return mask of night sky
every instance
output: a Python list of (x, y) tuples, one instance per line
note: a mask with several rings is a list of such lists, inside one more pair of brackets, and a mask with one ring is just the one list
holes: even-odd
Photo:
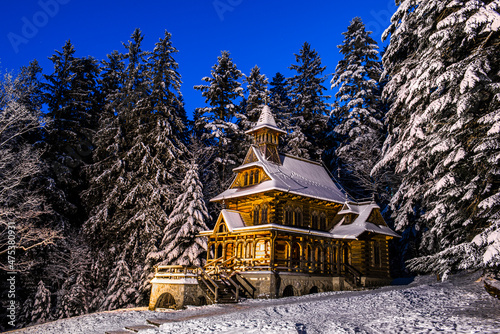
[[(337, 46), (342, 43), (344, 32), (353, 17), (360, 16), (375, 40), (382, 46), (381, 36), (396, 8), (393, 0), (362, 0), (340, 1), (325, 0), (311, 1), (286, 0), (174, 0), (152, 1), (124, 0), (120, 1), (90, 0), (45, 0), (35, 1), (22, 0), (18, 1), (4, 1), (0, 13), (0, 67), (2, 71), (17, 71), (21, 66), (28, 65), (31, 60), (37, 59), (45, 74), (51, 74), (53, 70), (52, 62), (46, 59), (60, 49), (69, 38), (76, 49), (76, 56), (92, 56), (101, 61), (114, 50), (125, 51), (121, 43), (128, 41), (135, 28), (140, 28), (144, 34), (143, 49), (152, 51), (156, 42), (163, 37), (165, 29), (172, 34), (172, 43), (179, 51), (175, 58), (179, 64), (183, 82), (182, 90), (189, 116), (195, 108), (205, 106), (204, 99), (199, 91), (193, 89), (194, 85), (202, 84), (202, 78), (210, 75), (211, 68), (216, 62), (221, 50), (228, 50), (237, 66), (244, 74), (249, 74), (251, 68), (258, 65), (270, 81), (277, 71), (288, 77), (294, 74), (287, 68), (295, 62), (294, 54), (299, 52), (302, 45), (306, 40), (318, 52), (326, 69), (325, 74), (333, 73), (337, 63), (341, 58)], [(334, 95), (329, 83), (331, 74), (324, 85), (328, 88), (327, 94)]]

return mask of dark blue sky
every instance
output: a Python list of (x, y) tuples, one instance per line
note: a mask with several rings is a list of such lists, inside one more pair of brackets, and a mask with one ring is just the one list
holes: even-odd
[[(145, 36), (143, 50), (152, 50), (158, 39), (163, 37), (165, 29), (171, 33), (173, 44), (180, 52), (175, 57), (179, 64), (183, 82), (182, 91), (185, 99), (187, 112), (190, 116), (194, 108), (206, 106), (199, 91), (194, 91), (193, 86), (202, 83), (201, 78), (210, 75), (211, 68), (216, 62), (221, 50), (228, 50), (237, 66), (243, 73), (248, 74), (253, 66), (258, 65), (270, 81), (277, 71), (287, 76), (292, 75), (288, 68), (295, 60), (294, 53), (298, 53), (305, 40), (318, 52), (326, 69), (325, 74), (332, 73), (341, 57), (336, 46), (342, 42), (344, 32), (353, 17), (360, 16), (369, 30), (373, 31), (373, 38), (382, 45), (380, 38), (396, 8), (393, 0), (357, 0), (343, 1), (323, 0), (313, 1), (283, 0), (174, 0), (152, 1), (126, 0), (119, 1), (93, 0), (22, 0), (3, 2), (0, 14), (0, 67), (2, 71), (17, 70), (34, 59), (38, 60), (45, 74), (51, 74), (54, 66), (47, 58), (60, 49), (69, 38), (75, 47), (77, 56), (92, 56), (102, 61), (113, 50), (123, 51), (122, 42), (126, 42), (135, 28), (140, 28)], [(326, 83), (328, 94), (332, 95), (328, 79)]]

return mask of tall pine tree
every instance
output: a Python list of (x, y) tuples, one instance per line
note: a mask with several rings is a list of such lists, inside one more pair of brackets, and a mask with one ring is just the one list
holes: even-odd
[(96, 81), (99, 71), (96, 60), (90, 57), (76, 59), (74, 47), (68, 40), (62, 49), (49, 58), (54, 64), (54, 72), (50, 75), (45, 75), (47, 83), (43, 85), (45, 93), (45, 102), (48, 107), (48, 117), (53, 121), (45, 127), (47, 134), (45, 140), (47, 146), (45, 151), (44, 158), (48, 167), (46, 184), (47, 194), (50, 198), (54, 209), (59, 215), (59, 224), (65, 227), (71, 226), (81, 227), (85, 218), (85, 213), (79, 195), (86, 185), (86, 181), (82, 169), (85, 165), (92, 162), (92, 138), (97, 126), (97, 108), (98, 94)]
[(390, 77), (383, 94), (393, 103), (387, 115), (389, 135), (385, 143), (384, 158), (375, 168), (384, 167), (392, 163), (401, 181), (392, 201), (397, 228), (421, 236), (416, 258), (409, 263), (413, 270), (447, 273), (460, 268), (498, 268), (500, 261), (499, 245), (500, 224), (499, 159), (500, 135), (498, 123), (500, 115), (499, 86), (500, 5), (498, 1), (450, 1), (425, 0), (417, 1), (397, 1), (399, 6), (384, 37), (391, 35), (390, 45), (383, 57), (384, 68)]
[(253, 66), (249, 75), (244, 77), (244, 81), (247, 85), (245, 89), (246, 98), (244, 100), (242, 113), (241, 126), (242, 130), (246, 131), (252, 128), (259, 118), (263, 105), (267, 104), (269, 93), (268, 88), (267, 90), (268, 81), (265, 75), (261, 74), (259, 66)]
[(365, 26), (360, 18), (356, 17), (351, 22), (344, 34), (343, 44), (338, 46), (344, 58), (339, 61), (331, 81), (332, 89), (340, 87), (335, 95), (336, 102), (330, 116), (329, 126), (333, 126), (329, 135), (330, 163), (332, 168), (337, 171), (343, 184), (351, 194), (360, 197), (366, 197), (379, 192), (382, 187), (381, 180), (371, 174), (373, 166), (380, 158), (383, 139), (383, 132), (382, 115), (378, 82), (382, 72), (381, 65), (378, 59), (377, 44), (370, 36), (371, 32), (365, 31)]
[[(121, 297), (109, 300), (99, 307), (108, 309), (129, 305), (133, 299), (142, 302), (145, 295), (143, 282), (150, 274), (144, 270), (144, 262), (148, 253), (156, 251), (161, 239), (161, 233), (168, 219), (168, 215), (177, 194), (175, 173), (181, 170), (181, 158), (185, 151), (181, 136), (185, 126), (182, 120), (183, 108), (180, 91), (180, 77), (177, 71), (178, 66), (172, 55), (177, 51), (171, 45), (169, 32), (157, 43), (153, 54), (143, 51), (141, 45), (144, 36), (137, 28), (128, 43), (124, 45), (127, 53), (110, 55), (105, 74), (109, 94), (104, 101), (108, 111), (102, 120), (96, 143), (100, 160), (93, 167), (94, 173), (89, 190), (84, 193), (88, 204), (93, 206), (91, 214), (85, 225), (85, 231), (96, 253), (97, 262), (94, 267), (94, 275), (101, 290), (113, 290), (113, 294)], [(109, 285), (108, 281), (118, 282), (122, 279), (113, 275), (131, 275), (131, 286)]]
[(211, 77), (204, 77), (203, 81), (207, 82), (207, 85), (198, 85), (194, 87), (201, 92), (208, 106), (203, 108), (197, 108), (195, 115), (195, 126), (202, 135), (204, 142), (211, 146), (215, 153), (214, 167), (217, 174), (217, 179), (213, 181), (218, 183), (217, 192), (221, 192), (224, 188), (232, 175), (232, 170), (239, 162), (236, 147), (238, 140), (242, 135), (242, 131), (236, 123), (236, 115), (239, 111), (238, 105), (243, 95), (243, 89), (239, 80), (243, 75), (237, 68), (227, 51), (222, 51), (217, 62), (212, 68)]
[(323, 150), (324, 142), (323, 140), (326, 127), (328, 106), (324, 99), (329, 98), (322, 93), (327, 89), (322, 85), (326, 78), (323, 74), (326, 67), (322, 66), (320, 57), (316, 51), (312, 49), (309, 43), (305, 42), (300, 50), (299, 54), (295, 54), (297, 64), (292, 64), (289, 68), (297, 73), (289, 80), (293, 111), (290, 118), (292, 131), (289, 135), (287, 141), (287, 146), (284, 151), (305, 158), (316, 160), (320, 160)]
[(191, 162), (181, 186), (182, 193), (177, 197), (175, 206), (169, 217), (168, 222), (164, 230), (164, 236), (158, 252), (148, 254), (148, 260), (155, 264), (161, 263), (166, 265), (170, 264), (191, 265), (201, 265), (204, 260), (204, 256), (207, 248), (206, 240), (196, 236), (202, 231), (208, 230), (206, 223), (209, 218), (208, 212), (203, 197), (203, 187), (199, 179), (198, 164)]
[(269, 95), (269, 106), (273, 112), (275, 116), (276, 121), (279, 128), (288, 131), (290, 130), (290, 121), (289, 121), (291, 113), (291, 100), (289, 90), (289, 86), (285, 77), (278, 71), (273, 78), (270, 84)]

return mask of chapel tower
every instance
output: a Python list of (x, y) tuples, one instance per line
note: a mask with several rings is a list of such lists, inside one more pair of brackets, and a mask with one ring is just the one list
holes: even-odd
[(280, 160), (278, 151), (279, 139), (280, 135), (285, 134), (287, 132), (277, 127), (276, 123), (270, 109), (267, 105), (264, 105), (260, 116), (256, 124), (256, 126), (245, 132), (253, 136), (253, 142), (259, 149), (264, 158), (268, 161), (280, 164)]

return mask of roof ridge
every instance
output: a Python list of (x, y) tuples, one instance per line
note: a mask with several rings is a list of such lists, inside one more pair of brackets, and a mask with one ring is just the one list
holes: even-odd
[(278, 153), (281, 155), (298, 160), (314, 164), (323, 167), (323, 164), (320, 162), (304, 158), (292, 155), (285, 153)]

